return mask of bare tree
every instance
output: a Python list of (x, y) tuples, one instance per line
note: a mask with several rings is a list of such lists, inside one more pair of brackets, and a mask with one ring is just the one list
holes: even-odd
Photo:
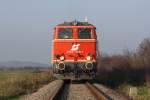
[(142, 65), (145, 69), (145, 71), (146, 77), (145, 77), (147, 85), (149, 85), (150, 87), (150, 38), (147, 38), (143, 40), (139, 46), (138, 52), (139, 58), (140, 56), (140, 60), (142, 64)]

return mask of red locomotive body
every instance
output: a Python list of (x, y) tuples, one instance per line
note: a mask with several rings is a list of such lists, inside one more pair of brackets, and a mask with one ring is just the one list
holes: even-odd
[(53, 45), (52, 52), (53, 58), (52, 56), (53, 68), (53, 72), (58, 75), (64, 76), (68, 78), (70, 78), (73, 76), (77, 77), (75, 78), (88, 77), (86, 76), (91, 77), (95, 76), (96, 70), (96, 41), (97, 43), (96, 36), (96, 28), (92, 25), (87, 22), (78, 22), (74, 21), (76, 22), (69, 22), (59, 25), (58, 25), (54, 28), (54, 32)]

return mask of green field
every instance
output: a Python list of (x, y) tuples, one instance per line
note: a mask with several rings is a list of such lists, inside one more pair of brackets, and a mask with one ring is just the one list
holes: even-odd
[(0, 71), (0, 81), (7, 79), (9, 76), (9, 74), (5, 72)]

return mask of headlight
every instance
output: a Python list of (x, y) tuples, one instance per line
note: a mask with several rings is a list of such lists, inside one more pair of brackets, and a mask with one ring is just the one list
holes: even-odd
[(92, 61), (92, 57), (91, 56), (87, 56), (86, 59), (90, 61), (91, 59)]
[(60, 60), (62, 61), (66, 58), (64, 56), (60, 56)]

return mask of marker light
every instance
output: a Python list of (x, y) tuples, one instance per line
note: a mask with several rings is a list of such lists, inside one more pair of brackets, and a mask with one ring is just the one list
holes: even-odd
[(64, 56), (60, 56), (60, 60), (62, 61), (66, 58)]
[(90, 61), (91, 59), (92, 61), (92, 57), (91, 56), (87, 56), (86, 59)]

